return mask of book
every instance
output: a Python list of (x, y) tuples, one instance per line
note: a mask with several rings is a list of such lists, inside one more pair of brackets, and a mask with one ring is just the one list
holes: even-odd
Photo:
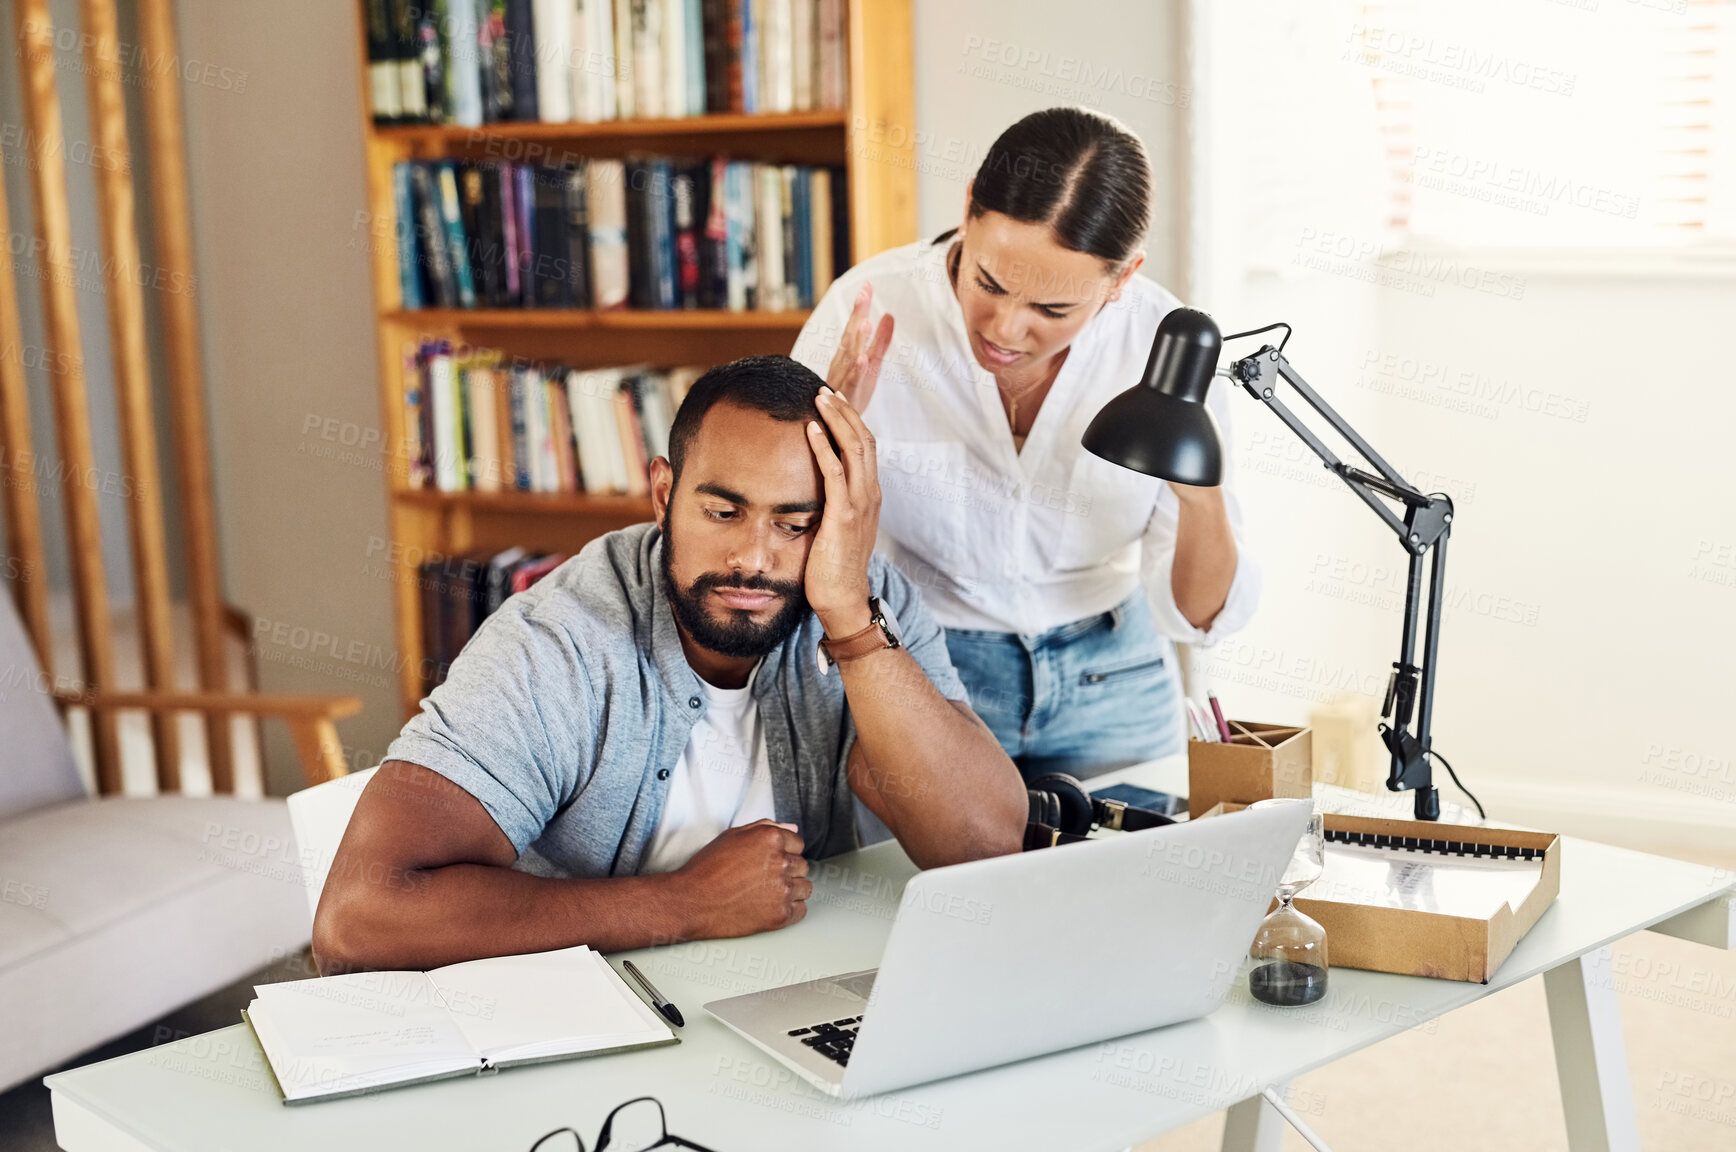
[(419, 44), (419, 6), (415, 0), (387, 0), (387, 9), (391, 32), (393, 58), (397, 68), (400, 117), (403, 122), (419, 122), (427, 120), (426, 90)]
[(824, 168), (815, 168), (810, 173), (809, 207), (810, 225), (809, 250), (811, 265), (811, 301), (816, 302), (823, 298), (834, 278), (833, 267), (833, 220), (831, 171)]
[(664, 52), (662, 41), (662, 9), (659, 0), (631, 0), (631, 26), (632, 60), (635, 94), (635, 115), (641, 118), (654, 119), (664, 116), (664, 87), (662, 63)]
[(450, 57), (448, 71), (451, 95), (452, 123), (466, 127), (480, 126), (484, 121), (484, 101), (482, 79), (484, 61), (478, 0), (447, 0)]
[(417, 213), (409, 165), (398, 162), (393, 169), (393, 181), (396, 243), (399, 273), (401, 306), (407, 310), (425, 307), (415, 236)]
[(512, 119), (534, 122), (540, 118), (538, 79), (537, 43), (535, 29), (534, 0), (505, 0), (505, 18), (509, 80), (512, 102)]
[(257, 986), (244, 1018), (257, 1036), (286, 1105), (351, 1096), (383, 1089), (540, 1062), (677, 1043), (671, 1028), (628, 987), (598, 952), (583, 947), (470, 961), (426, 971), (367, 972)]
[(693, 116), (704, 114), (706, 110), (705, 57), (703, 7), (704, 0), (680, 0), (684, 7), (685, 17), (685, 115)]
[(478, 0), (482, 4), (479, 35), (483, 70), (484, 122), (499, 122), (513, 120), (515, 111), (513, 97), (513, 60), (510, 36), (507, 25), (507, 0)]
[(757, 288), (756, 309), (764, 311), (777, 311), (788, 307), (785, 301), (784, 188), (780, 166), (758, 163), (754, 167), (755, 189), (754, 203), (757, 274)]
[(456, 305), (463, 308), (474, 308), (476, 304), (474, 285), (469, 262), (456, 176), (456, 167), (453, 161), (435, 162), (440, 213), (449, 260), (456, 285)]
[(395, 122), (402, 117), (395, 32), (388, 0), (365, 0), (369, 84), (371, 113), (375, 122), (383, 124)]
[(565, 122), (573, 119), (572, 82), (569, 73), (574, 37), (574, 0), (532, 0), (536, 67), (536, 83), (538, 115), (543, 122)]
[(809, 111), (815, 107), (814, 91), (815, 71), (815, 46), (817, 15), (815, 0), (791, 0), (790, 52), (792, 81), (792, 107), (798, 111)]
[(633, 0), (613, 0), (613, 21), (615, 41), (615, 84), (617, 117), (631, 120), (641, 115), (637, 102), (637, 79), (635, 75), (633, 16)]
[(686, 18), (684, 0), (648, 0), (660, 9), (661, 31), (661, 56), (660, 65), (663, 82), (663, 114), (669, 118), (688, 115), (686, 88), (687, 74)]
[(589, 309), (593, 304), (591, 285), (590, 229), (588, 203), (588, 181), (584, 166), (565, 171), (565, 202), (567, 229), (566, 273), (568, 280), (567, 294), (570, 308)]
[(594, 159), (586, 166), (586, 188), (589, 217), (590, 263), (592, 307), (600, 311), (626, 307), (629, 291), (627, 219), (624, 163), (616, 159)]

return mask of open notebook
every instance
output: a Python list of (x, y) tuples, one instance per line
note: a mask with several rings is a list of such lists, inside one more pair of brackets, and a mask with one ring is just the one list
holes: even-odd
[(483, 959), (423, 972), (371, 972), (257, 986), (246, 1017), (258, 1038), (287, 1104), (331, 1098), (516, 1065), (677, 1042), (668, 1025), (628, 988), (600, 954), (584, 946), (550, 952)]

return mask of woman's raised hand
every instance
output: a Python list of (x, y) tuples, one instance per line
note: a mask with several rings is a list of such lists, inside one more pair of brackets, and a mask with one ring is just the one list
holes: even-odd
[(893, 335), (894, 321), (890, 313), (883, 316), (878, 325), (871, 328), (869, 319), (872, 300), (872, 285), (865, 283), (858, 294), (827, 375), (826, 384), (841, 395), (858, 413), (866, 410), (876, 385), (882, 362)]

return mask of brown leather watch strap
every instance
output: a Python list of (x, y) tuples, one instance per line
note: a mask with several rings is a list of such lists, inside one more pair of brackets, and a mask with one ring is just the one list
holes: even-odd
[(883, 648), (891, 647), (891, 643), (880, 623), (876, 620), (858, 632), (836, 640), (828, 638), (821, 641), (833, 663), (842, 663), (861, 658)]

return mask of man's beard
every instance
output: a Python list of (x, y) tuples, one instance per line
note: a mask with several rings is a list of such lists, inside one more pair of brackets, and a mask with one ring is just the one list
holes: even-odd
[[(810, 610), (801, 581), (778, 582), (761, 575), (733, 575), (722, 573), (702, 573), (685, 590), (679, 586), (672, 571), (673, 541), (669, 531), (669, 517), (666, 511), (663, 523), (662, 569), (672, 609), (678, 622), (694, 642), (711, 651), (732, 658), (761, 658), (784, 642), (804, 622)], [(783, 605), (769, 621), (756, 623), (750, 610), (726, 608), (727, 620), (720, 622), (704, 605), (712, 590), (725, 587), (768, 592), (782, 597)]]

